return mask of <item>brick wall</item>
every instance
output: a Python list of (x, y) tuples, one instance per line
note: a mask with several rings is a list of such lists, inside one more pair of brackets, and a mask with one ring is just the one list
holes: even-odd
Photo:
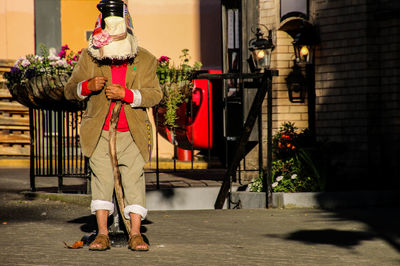
[[(293, 64), (294, 55), (292, 43), (293, 39), (284, 31), (277, 30), (280, 26), (280, 19), (279, 12), (280, 0), (259, 0), (260, 10), (260, 19), (259, 23), (266, 25), (269, 29), (273, 29), (276, 36), (276, 46), (272, 56), (271, 65), (271, 69), (275, 69), (279, 70), (279, 76), (273, 78), (273, 132), (274, 132), (281, 127), (282, 123), (287, 121), (294, 122), (299, 129), (303, 129), (308, 127), (308, 111), (307, 102), (303, 103), (293, 103), (289, 101), (288, 91), (285, 79), (291, 71)], [(265, 132), (267, 131), (266, 114), (267, 107), (265, 101), (263, 108), (264, 120), (263, 126)], [(264, 145), (266, 145), (266, 134), (264, 134)]]
[[(395, 15), (387, 16), (382, 14), (392, 9), (386, 4), (390, 1), (379, 1), (360, 0), (356, 1), (315, 1), (311, 6), (313, 23), (318, 25), (321, 41), (317, 51), (316, 62), (316, 116), (317, 136), (321, 139), (328, 139), (339, 144), (340, 149), (334, 158), (337, 168), (334, 187), (365, 188), (376, 188), (376, 182), (386, 172), (392, 176), (399, 174), (395, 166), (398, 159), (399, 143), (399, 122), (398, 61), (394, 58), (399, 52), (399, 21)], [(391, 164), (391, 170), (387, 172), (385, 168)]]
[(342, 156), (333, 162), (338, 166), (335, 179), (343, 183), (347, 182), (349, 176), (359, 179), (367, 174), (368, 170), (363, 164), (367, 159), (367, 149), (368, 107), (367, 97), (373, 78), (373, 70), (368, 71), (368, 39), (367, 30), (368, 22), (367, 5), (366, 1), (317, 1), (311, 6), (313, 23), (318, 26), (321, 41), (316, 53), (315, 70), (316, 108), (316, 129), (318, 138), (342, 144), (338, 153)]
[[(334, 166), (330, 182), (331, 189), (360, 189), (377, 188), (377, 179), (385, 177), (386, 181), (379, 188), (389, 188), (394, 184), (399, 184), (399, 171), (397, 167), (400, 148), (400, 93), (399, 88), (400, 40), (399, 1), (381, 0), (377, 1), (367, 0), (338, 1), (317, 0), (310, 2), (310, 22), (318, 27), (320, 42), (316, 50), (315, 66), (316, 118), (316, 132), (318, 140), (329, 140), (335, 148), (328, 151), (331, 156), (330, 163)], [(274, 108), (273, 125), (275, 130), (282, 121), (294, 121), (299, 128), (307, 127), (307, 104), (294, 104), (289, 102), (284, 78), (290, 70), (293, 53), (290, 36), (283, 32), (277, 30), (277, 46), (274, 52), (273, 67), (281, 72), (274, 82)], [(279, 28), (279, 1), (260, 0), (260, 23), (265, 24), (275, 29)]]

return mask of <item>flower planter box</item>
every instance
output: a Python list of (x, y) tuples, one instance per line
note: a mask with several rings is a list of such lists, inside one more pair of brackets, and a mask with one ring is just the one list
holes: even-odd
[[(322, 208), (326, 209), (345, 208), (381, 206), (391, 206), (400, 204), (400, 191), (350, 191), (348, 192), (311, 192), (281, 193), (283, 192), (272, 193), (272, 204), (273, 208)], [(236, 191), (231, 193), (231, 198), (234, 203), (236, 203), (240, 200), (238, 207), (243, 209), (260, 208), (265, 208), (266, 196), (265, 192), (258, 192)]]
[(264, 192), (259, 192), (239, 191), (233, 191), (235, 192), (231, 192), (231, 208), (247, 209), (264, 208), (266, 207), (266, 193)]

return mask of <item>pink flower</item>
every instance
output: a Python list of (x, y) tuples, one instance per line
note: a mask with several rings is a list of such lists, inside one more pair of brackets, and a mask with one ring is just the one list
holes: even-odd
[(63, 46), (62, 45), (61, 50), (65, 51), (70, 49), (68, 45), (67, 44)]
[(31, 64), (29, 60), (25, 59), (24, 59), (21, 64), (23, 67), (26, 67)]
[(58, 56), (53, 55), (49, 55), (48, 58), (50, 61), (56, 61), (60, 59), (60, 57)]
[(61, 58), (65, 58), (66, 56), (66, 50), (61, 50), (58, 54), (59, 57)]
[(66, 61), (63, 59), (56, 61), (56, 65), (59, 67), (67, 67), (68, 66)]
[(96, 47), (100, 48), (110, 43), (111, 43), (112, 40), (108, 32), (109, 31), (103, 30), (100, 33), (93, 36), (93, 43)]
[(25, 56), (23, 57), (21, 57), (15, 62), (14, 67), (19, 67), (19, 66), (21, 63), (22, 62), (27, 59), (26, 58)]
[(161, 63), (167, 62), (171, 59), (169, 57), (165, 56), (161, 56), (158, 60), (159, 63)]

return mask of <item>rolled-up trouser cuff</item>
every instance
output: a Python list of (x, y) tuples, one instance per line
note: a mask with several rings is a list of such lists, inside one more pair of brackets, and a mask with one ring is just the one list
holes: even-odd
[(114, 205), (113, 203), (109, 201), (99, 200), (92, 200), (91, 203), (91, 213), (94, 214), (95, 214), (97, 210), (107, 210), (109, 211), (109, 215), (112, 215), (114, 211)]
[(129, 205), (124, 208), (124, 215), (126, 219), (130, 220), (130, 218), (129, 213), (133, 213), (141, 215), (142, 218), (140, 219), (144, 220), (147, 215), (148, 210), (145, 208), (139, 205)]

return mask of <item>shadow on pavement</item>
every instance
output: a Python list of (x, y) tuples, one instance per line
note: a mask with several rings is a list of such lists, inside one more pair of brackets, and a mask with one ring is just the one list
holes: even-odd
[(302, 230), (292, 233), (285, 239), (299, 241), (311, 244), (325, 244), (334, 245), (340, 247), (347, 248), (358, 245), (362, 241), (369, 240), (373, 240), (376, 236), (375, 234), (367, 232), (355, 231), (347, 231), (331, 229), (326, 229), (322, 230)]
[[(92, 233), (96, 231), (97, 229), (97, 225), (96, 216), (94, 215), (90, 215), (81, 217), (68, 221), (67, 222), (67, 223), (82, 224), (80, 227), (81, 231), (87, 233)], [(149, 220), (145, 219), (146, 220), (142, 221), (142, 225), (140, 229), (141, 233), (143, 233), (147, 232), (147, 228), (144, 226), (154, 223)], [(109, 216), (108, 221), (108, 225), (110, 226), (113, 222), (113, 216)], [(123, 224), (122, 220), (121, 222), (120, 220), (120, 224)]]
[(81, 231), (87, 233), (91, 233), (95, 231), (96, 231), (97, 227), (96, 216), (94, 215), (87, 215), (89, 216), (85, 216), (81, 217), (68, 221), (68, 223), (82, 224), (80, 227)]
[(357, 221), (362, 223), (367, 226), (365, 230), (342, 230), (332, 229), (300, 230), (284, 235), (279, 235), (271, 234), (265, 235), (266, 237), (279, 238), (311, 244), (323, 244), (332, 245), (343, 248), (350, 248), (358, 245), (363, 241), (373, 240), (378, 238), (383, 240), (399, 252), (400, 252), (400, 213), (399, 208), (393, 207), (372, 207), (368, 208), (364, 207), (363, 208), (353, 209), (348, 209), (326, 210), (331, 212), (331, 219), (339, 221)]
[(370, 235), (384, 240), (399, 252), (400, 252), (400, 213), (399, 208), (392, 207), (388, 207), (375, 207), (354, 209), (348, 210), (344, 209), (330, 210), (333, 218), (338, 219), (358, 221), (363, 223), (368, 226), (367, 230), (366, 235), (370, 234)]

